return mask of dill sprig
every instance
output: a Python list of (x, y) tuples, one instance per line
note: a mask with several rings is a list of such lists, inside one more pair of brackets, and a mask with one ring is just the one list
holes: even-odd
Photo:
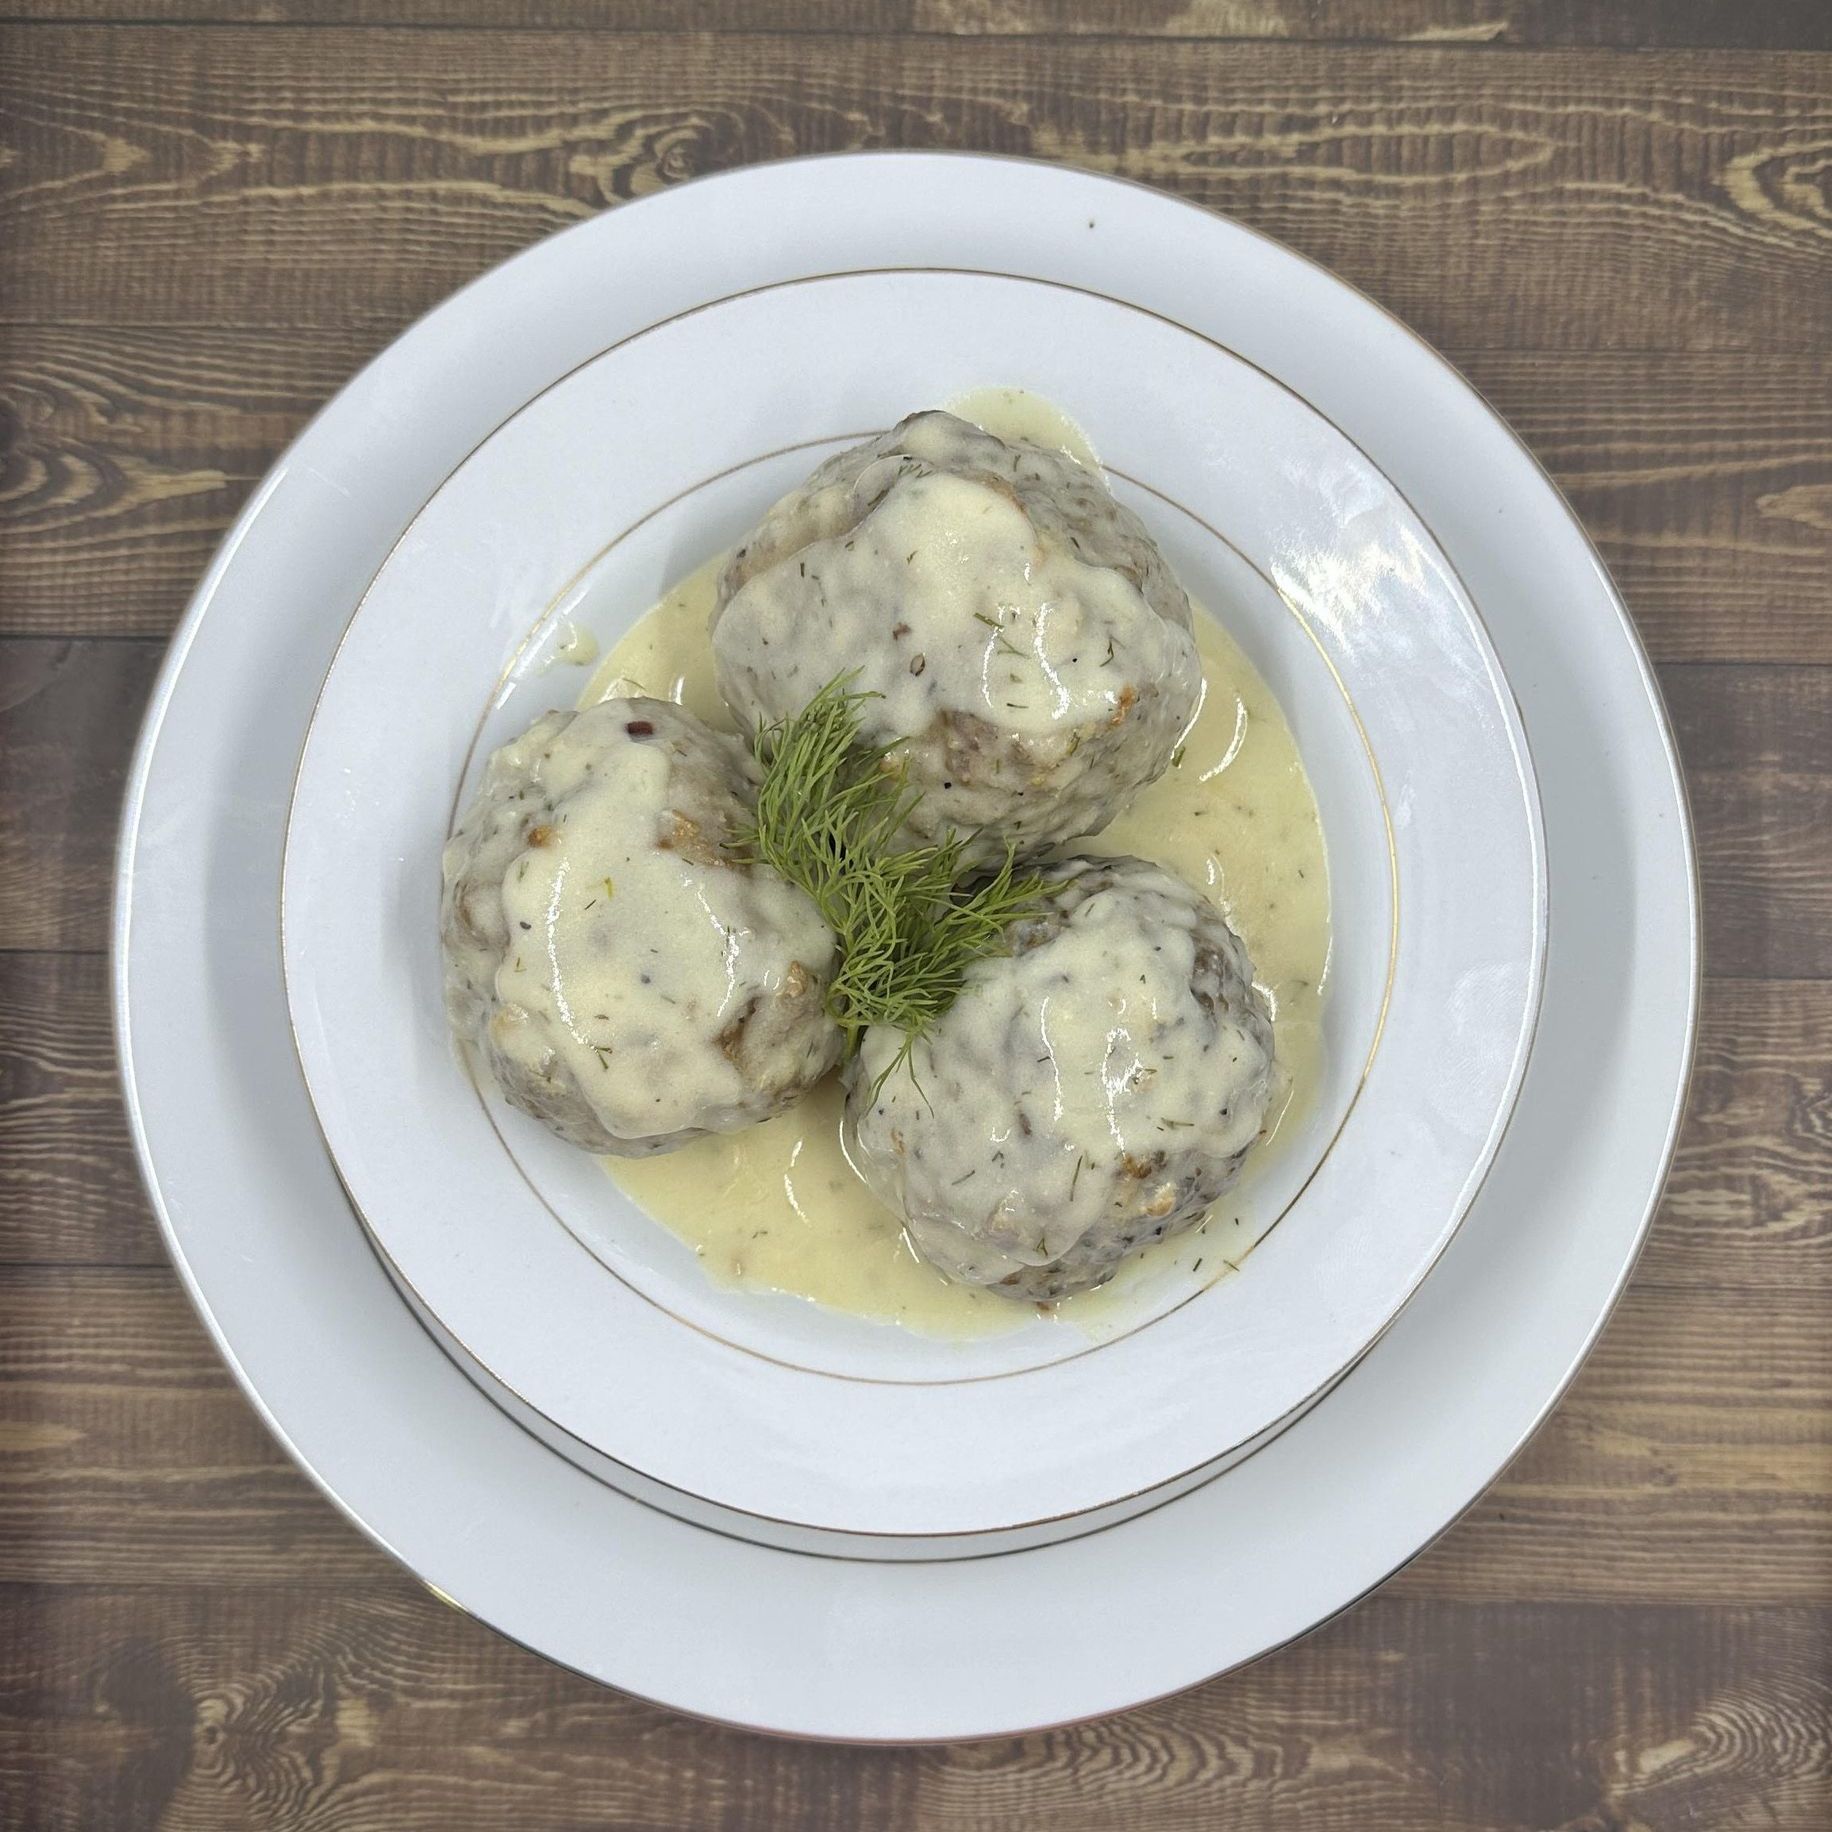
[(763, 771), (755, 823), (734, 839), (739, 856), (766, 864), (809, 895), (838, 938), (838, 965), (827, 994), (827, 1008), (843, 1032), (849, 1058), (873, 1023), (895, 1026), (905, 1038), (891, 1071), (907, 1059), (914, 1043), (953, 1003), (973, 962), (1003, 951), (1006, 925), (1032, 908), (1048, 889), (1040, 874), (1017, 876), (1010, 847), (999, 869), (978, 886), (963, 885), (965, 841), (951, 832), (941, 841), (911, 844), (901, 830), (920, 798), (886, 752), (859, 743), (862, 705), (877, 695), (851, 689), (849, 676), (830, 681), (799, 713), (758, 731), (754, 746)]

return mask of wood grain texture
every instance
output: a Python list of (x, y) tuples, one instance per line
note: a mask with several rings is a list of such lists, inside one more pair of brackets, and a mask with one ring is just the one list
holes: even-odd
[(1520, 353), (1459, 349), (1457, 365), (1523, 439), (1554, 478), (1597, 543), (1656, 661), (1832, 661), (1832, 354), (1794, 360), (1755, 353)]
[(1832, 1289), (1832, 1201), (1828, 1201), (1828, 1167), (1832, 1149), (1832, 982), (1710, 981), (1706, 981), (1696, 1062), (1681, 1139), (1662, 1210), (1637, 1276), (1651, 1284), (1713, 1289), (1729, 1281)]
[(96, 948), (106, 946), (111, 894), (113, 838), (128, 760), (161, 651), (152, 644), (45, 640), (0, 642), (0, 948)]
[[(1832, 1822), (1832, 426), (1832, 57), (1832, 9), (1812, 0), (341, 0), (0, 0), (0, 1826), (41, 1832), (460, 1832), (509, 1826), (741, 1832), (1551, 1832), (1805, 1832)], [(1102, 1724), (940, 1751), (807, 1749), (700, 1726), (566, 1676), (430, 1599), (376, 1552), (286, 1463), (224, 1371), (165, 1261), (136, 1176), (110, 1060), (104, 941), (113, 828), (126, 759), (163, 639), (239, 503), (307, 415), (414, 315), (489, 262), (609, 204), (748, 159), (858, 145), (957, 145), (1064, 158), (1158, 183), (1238, 215), (1338, 268), (1444, 348), (1540, 454), (1598, 538), (1658, 661), (1688, 767), (1706, 883), (1708, 980), (1696, 1081), (1670, 1189), (1628, 1298), (1562, 1407), (1471, 1514), (1368, 1605), (1257, 1668)]]
[[(1432, 1556), (1395, 1581), (1402, 1593), (1474, 1601), (1623, 1599), (1684, 1604), (1832, 1602), (1832, 1293), (1825, 1286), (1677, 1288), (1639, 1282), (1546, 1432)], [(12, 1268), (0, 1293), (0, 1582), (350, 1585), (376, 1569), (375, 1554), (291, 1469), (230, 1381), (171, 1275), (163, 1268)]]
[[(0, 17), (28, 21), (63, 21), (193, 25), (227, 23), (248, 25), (466, 27), (474, 31), (566, 29), (656, 33), (787, 34), (832, 33), (894, 34), (912, 29), (917, 0), (749, 0), (0, 0)], [(1679, 32), (1715, 32), (1721, 28), (1708, 14), (1724, 0), (1662, 0), (1675, 11)], [(1684, 38), (1662, 42), (1803, 43), (1800, 23), (1786, 19), (1740, 40)], [(1795, 7), (1799, 0), (1780, 0), (1783, 9)], [(1428, 7), (1440, 0), (1414, 0)], [(1454, 7), (1465, 0), (1441, 0)]]
[(973, 33), (1342, 40), (1421, 44), (1510, 45), (1645, 48), (1702, 45), (1808, 49), (1832, 47), (1832, 24), (1814, 0), (1669, 0), (1124, 0), (1124, 4), (1090, 6), (1086, 0), (914, 0), (913, 23), (920, 29)]
[[(1780, 982), (1712, 980), (1705, 991), (1696, 1077), (1667, 1198), (1638, 1272), (1638, 1283), (1661, 1288), (1832, 1290), (1832, 1205), (1826, 1202), (1826, 1161), (1832, 1146), (1832, 981)], [(141, 1191), (114, 1076), (105, 961), (94, 955), (0, 952), (0, 1266), (162, 1266), (166, 1260)]]
[[(0, 633), (167, 634), (247, 493), (306, 419), (370, 356), (376, 341), (360, 330), (265, 331), (256, 329), (0, 326)], [(1832, 356), (1787, 357), (1753, 353), (1523, 355), (1483, 350), (1460, 353), (1463, 368), (1549, 467), (1598, 541), (1658, 661), (1832, 661)]]
[(1832, 873), (1827, 870), (1827, 837), (1832, 834), (1832, 669), (1665, 669), (1660, 678), (1686, 767), (1704, 896), (1704, 923), (1713, 974), (1728, 977), (1822, 977), (1832, 973)]
[(8, 1261), (149, 1263), (163, 1258), (134, 1162), (115, 1066), (109, 1011), (106, 959), (98, 955), (0, 952), (0, 1265)]
[(1442, 346), (1529, 349), (1740, 349), (1822, 355), (1832, 334), (1832, 211), (1824, 150), (1832, 130), (1832, 59), (1807, 54), (1653, 51), (1641, 55), (1068, 41), (492, 34), (486, 44), (449, 32), (11, 27), (11, 94), (0, 199), (10, 278), (0, 312), (11, 321), (397, 326), (488, 264), (611, 203), (747, 160), (859, 146), (951, 146), (1059, 158), (1167, 186), (1281, 237), (1362, 285)]
[[(1725, 978), (1832, 977), (1832, 882), (1824, 868), (1824, 838), (1832, 821), (1832, 669), (1767, 667), (1680, 668), (1661, 672), (1689, 779), (1702, 868), (1712, 973)], [(156, 645), (134, 642), (14, 639), (0, 644), (0, 948), (98, 948), (106, 944), (115, 814), (138, 722), (160, 656)]]
[(930, 1750), (802, 1747), (698, 1725), (583, 1684), (395, 1583), (355, 1599), (293, 1592), (0, 1591), (0, 1650), (38, 1649), (33, 1660), (0, 1651), (0, 1813), (39, 1832), (182, 1828), (187, 1832), (439, 1832), (461, 1824), (639, 1828), (650, 1832), (1200, 1832), (1246, 1825), (1267, 1832), (1438, 1832), (1451, 1827), (1817, 1832), (1826, 1689), (1823, 1612), (1451, 1606), (1385, 1596), (1274, 1660), (1126, 1717), (1012, 1739)]
[(361, 336), (235, 330), (0, 327), (0, 629), (5, 633), (168, 634), (247, 494), (309, 417), (375, 352)]
[(709, 32), (914, 32), (979, 36), (1076, 36), (1591, 47), (1710, 46), (1809, 50), (1832, 48), (1832, 20), (1818, 0), (1111, 0), (1095, 6), (1084, 0), (825, 0), (815, 9), (805, 0), (63, 0), (61, 0), (7, 0), (6, 15), (31, 20), (459, 26), (477, 29), (575, 28)]

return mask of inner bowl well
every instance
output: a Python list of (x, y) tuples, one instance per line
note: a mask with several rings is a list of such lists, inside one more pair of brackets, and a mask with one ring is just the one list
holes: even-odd
[[(761, 290), (669, 321), (607, 351), (529, 403), (450, 477), (391, 554), (347, 632), (307, 741), (290, 828), (284, 898), (289, 995), (313, 1101), (356, 1203), (396, 1273), (469, 1367), (601, 1473), (682, 1512), (761, 1537), (824, 1534), (910, 1542), (1014, 1534), (1151, 1501), (1218, 1469), (1300, 1413), (1376, 1339), (1449, 1238), (1504, 1127), (1528, 1045), (1543, 948), (1543, 867), (1525, 743), (1474, 611), (1429, 534), (1362, 453), (1289, 391), (1205, 338), (1109, 299), (1002, 276), (894, 272), (832, 277)], [(623, 1202), (600, 1172), (517, 1115), (481, 1106), (452, 1061), (437, 997), (436, 856), (454, 805), (490, 745), (579, 690), (576, 673), (543, 670), (560, 625), (576, 619), (607, 641), (835, 445), (988, 378), (1053, 395), (1080, 418), (1195, 594), (1221, 615), (1284, 702), (1303, 747), (1325, 824), (1337, 914), (1326, 1082), (1292, 1147), (1251, 1192), (1262, 1217), (1285, 1216), (1235, 1279), (1138, 1291), (1106, 1341), (1071, 1340), (1047, 1322), (963, 1346), (705, 1284), (686, 1249)]]

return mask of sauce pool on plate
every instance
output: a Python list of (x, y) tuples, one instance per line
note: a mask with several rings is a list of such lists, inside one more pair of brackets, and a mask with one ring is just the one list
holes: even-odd
[[(1317, 1079), (1330, 934), (1327, 864), (1315, 802), (1283, 710), (1223, 626), (1198, 608), (1194, 627), (1205, 680), (1199, 707), (1170, 769), (1106, 830), (1077, 848), (1095, 854), (1133, 853), (1165, 866), (1212, 896), (1240, 931), (1272, 1008), (1281, 1084), (1246, 1177), (1196, 1229), (1136, 1254), (1110, 1286), (1058, 1302), (1054, 1315), (1096, 1329), (1117, 1298), (1170, 1260), (1229, 1264), (1248, 1249), (1257, 1231), (1247, 1210), (1256, 1176)], [(1035, 1317), (1032, 1307), (951, 1283), (915, 1256), (897, 1217), (878, 1203), (850, 1166), (841, 1145), (842, 1091), (833, 1076), (789, 1112), (739, 1133), (710, 1137), (660, 1157), (605, 1160), (607, 1170), (633, 1200), (695, 1250), (709, 1277), (722, 1284), (794, 1294), (840, 1310), (952, 1338), (997, 1333)], [(679, 583), (612, 648), (579, 703), (638, 693), (677, 701), (720, 730), (733, 726), (714, 686), (708, 626), (722, 560), (712, 561)], [(951, 403), (951, 409), (1004, 436), (1027, 438), (1089, 461), (1086, 439), (1048, 404), (1014, 390), (991, 388)]]

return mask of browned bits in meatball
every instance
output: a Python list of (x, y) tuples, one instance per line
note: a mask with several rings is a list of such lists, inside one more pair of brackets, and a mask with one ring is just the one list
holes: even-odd
[(661, 817), (656, 845), (660, 850), (674, 852), (693, 863), (710, 867), (722, 867), (729, 861), (720, 841), (708, 835), (697, 822), (675, 809), (668, 809)]
[(1008, 841), (1025, 855), (1100, 829), (1165, 768), (1195, 705), (1200, 679), (1187, 598), (1138, 518), (1112, 498), (1098, 474), (1055, 452), (998, 439), (947, 413), (926, 412), (826, 463), (768, 514), (725, 570), (713, 624), (719, 689), (742, 722), (758, 727), (793, 715), (838, 674), (869, 694), (861, 737), (888, 746), (921, 798), (909, 820), (917, 836), (974, 835), (973, 857), (995, 858)]
[(841, 1036), (823, 1008), (835, 941), (809, 898), (762, 867), (736, 864), (721, 847), (724, 837), (751, 817), (755, 771), (745, 747), (667, 702), (627, 700), (545, 717), (491, 759), (482, 788), (446, 849), (443, 930), (448, 1011), (456, 1033), (475, 1047), (507, 1099), (571, 1142), (593, 1151), (635, 1156), (670, 1149), (710, 1131), (732, 1131), (783, 1110), (837, 1061)]
[(1011, 953), (976, 963), (956, 1004), (915, 1044), (910, 1066), (884, 1076), (902, 1046), (901, 1032), (874, 1028), (850, 1071), (846, 1122), (851, 1157), (881, 1199), (904, 1216), (917, 1249), (948, 1276), (1027, 1300), (1051, 1300), (1101, 1283), (1135, 1249), (1194, 1224), (1238, 1175), (1266, 1115), (1274, 1084), (1272, 1025), (1243, 946), (1219, 910), (1188, 884), (1141, 859), (1079, 859), (1049, 868), (1063, 880), (1040, 911), (1007, 929)]

